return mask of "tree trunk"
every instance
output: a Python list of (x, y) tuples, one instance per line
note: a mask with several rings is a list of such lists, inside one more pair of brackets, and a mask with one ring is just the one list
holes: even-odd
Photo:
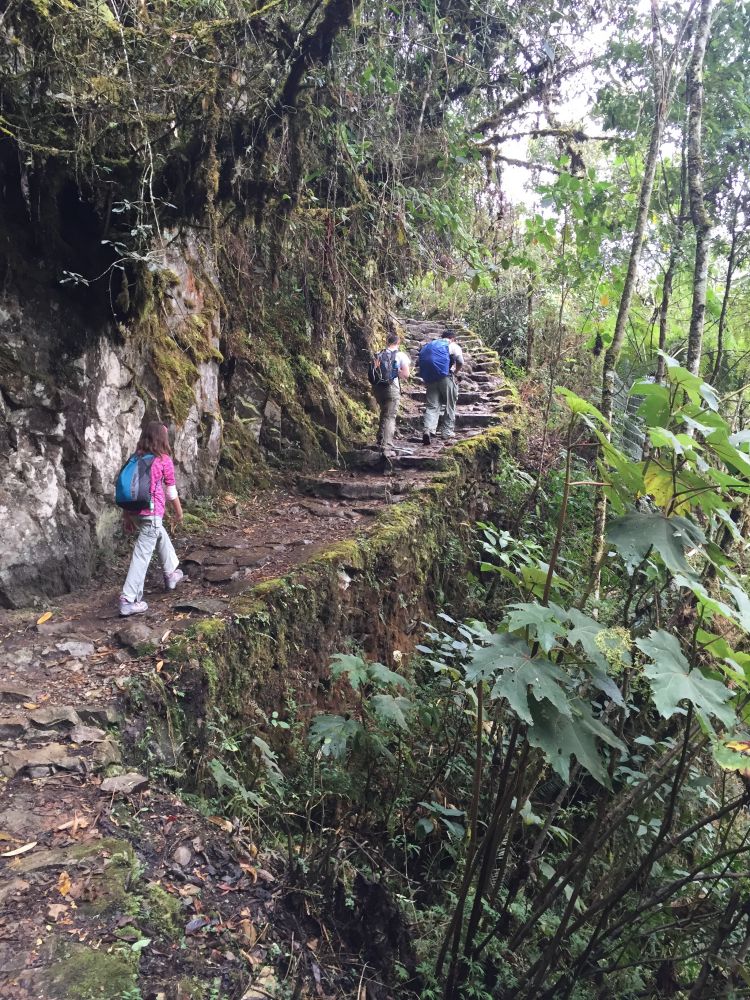
[(724, 337), (728, 307), (736, 261), (737, 249), (739, 238), (737, 223), (738, 219), (738, 213), (742, 192), (736, 196), (733, 208), (731, 231), (731, 242), (727, 265), (726, 277), (718, 326), (716, 353), (710, 381), (715, 385), (718, 380), (723, 360), (724, 348)]
[[(650, 139), (639, 196), (636, 220), (632, 238), (627, 273), (618, 309), (613, 339), (604, 356), (602, 379), (602, 412), (607, 421), (612, 422), (615, 368), (625, 337), (651, 202), (658, 158), (665, 122), (671, 102), (672, 89), (669, 84), (669, 71), (664, 62), (661, 41), (658, 0), (651, 0), (652, 32), (652, 68), (654, 115)], [(604, 548), (604, 537), (606, 521), (606, 496), (600, 488), (596, 498), (592, 551), (592, 563), (594, 567), (599, 566)], [(594, 589), (598, 595), (598, 582)]]
[(526, 369), (527, 373), (531, 372), (533, 365), (533, 359), (535, 335), (533, 316), (534, 279), (531, 276), (527, 288), (527, 310), (526, 333)]
[(700, 9), (692, 55), (688, 66), (686, 96), (689, 108), (688, 125), (687, 163), (690, 212), (696, 236), (696, 246), (693, 285), (693, 294), (688, 344), (687, 368), (696, 375), (700, 365), (705, 318), (711, 224), (705, 205), (703, 182), (702, 125), (704, 92), (703, 81), (703, 68), (707, 43), (710, 34), (711, 18), (715, 0), (701, 0)]
[(655, 378), (656, 382), (661, 384), (664, 380), (665, 368), (664, 353), (666, 349), (668, 326), (668, 314), (671, 297), (674, 276), (680, 255), (684, 233), (684, 229), (686, 210), (686, 159), (683, 151), (680, 181), (680, 193), (679, 214), (677, 219), (667, 268), (664, 276), (662, 290), (662, 297), (659, 309), (659, 353)]

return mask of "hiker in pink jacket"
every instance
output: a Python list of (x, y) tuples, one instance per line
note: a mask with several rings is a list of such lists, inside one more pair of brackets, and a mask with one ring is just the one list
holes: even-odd
[(137, 455), (155, 455), (151, 465), (150, 496), (149, 506), (134, 512), (124, 511), (125, 530), (129, 532), (137, 530), (138, 534), (126, 580), (119, 601), (120, 614), (124, 616), (142, 613), (148, 609), (148, 605), (142, 598), (146, 574), (155, 548), (162, 566), (165, 588), (172, 591), (185, 576), (178, 566), (179, 561), (163, 522), (167, 502), (172, 504), (174, 517), (178, 523), (182, 520), (183, 514), (176, 487), (174, 467), (171, 456), (167, 428), (159, 422), (149, 422), (143, 431), (136, 450)]

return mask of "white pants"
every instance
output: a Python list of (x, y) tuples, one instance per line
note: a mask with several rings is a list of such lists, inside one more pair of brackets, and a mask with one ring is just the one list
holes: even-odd
[(163, 526), (161, 517), (151, 516), (139, 516), (133, 519), (139, 530), (126, 580), (121, 593), (130, 602), (141, 601), (146, 574), (155, 548), (164, 573), (172, 573), (180, 564), (168, 534)]

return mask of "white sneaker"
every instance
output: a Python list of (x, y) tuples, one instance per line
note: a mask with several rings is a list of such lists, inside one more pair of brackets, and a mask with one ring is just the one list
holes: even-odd
[(184, 578), (184, 572), (178, 568), (170, 573), (164, 573), (164, 579), (165, 589), (170, 590), (174, 590), (177, 586)]
[(121, 596), (119, 602), (119, 611), (121, 616), (130, 616), (130, 615), (143, 613), (148, 610), (148, 604), (144, 601), (136, 601), (132, 602)]

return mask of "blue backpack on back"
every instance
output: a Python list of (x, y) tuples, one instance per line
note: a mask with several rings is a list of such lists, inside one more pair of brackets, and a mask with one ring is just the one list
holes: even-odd
[(419, 373), (424, 383), (433, 383), (449, 375), (450, 367), (449, 340), (441, 338), (427, 343), (419, 351)]
[(115, 485), (115, 503), (125, 510), (137, 511), (151, 507), (151, 469), (155, 456), (151, 454), (140, 455), (134, 454), (128, 460), (121, 469), (117, 477)]

